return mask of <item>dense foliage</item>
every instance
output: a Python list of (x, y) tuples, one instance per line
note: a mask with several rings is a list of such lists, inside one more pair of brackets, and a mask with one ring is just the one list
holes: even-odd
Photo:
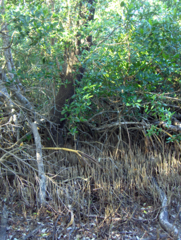
[[(84, 235), (90, 227), (90, 233), (96, 232), (96, 239), (110, 239), (115, 234), (115, 239), (122, 238), (123, 232), (134, 238), (136, 231), (140, 239), (147, 239), (150, 227), (150, 237), (159, 238), (159, 226), (154, 222), (158, 220), (160, 225), (169, 235), (160, 236), (163, 240), (169, 237), (181, 239), (179, 225), (181, 218), (181, 166), (180, 162), (181, 122), (180, 99), (181, 69), (181, 6), (178, 0), (66, 0), (16, 0), (6, 1), (0, 0), (0, 15), (0, 47), (1, 52), (0, 61), (0, 183), (2, 205), (0, 228), (0, 236), (8, 234), (23, 239), (40, 234), (38, 224), (43, 220), (45, 224), (42, 230), (42, 237), (46, 236), (50, 239), (57, 239), (63, 236), (74, 239), (79, 230)], [(36, 229), (19, 236), (19, 221), (8, 218), (9, 212), (20, 217), (26, 226), (31, 226), (29, 219), (33, 221)], [(37, 212), (37, 222), (34, 222), (34, 211), (41, 207)], [(8, 223), (16, 233), (9, 234)], [(30, 219), (26, 213), (26, 209), (30, 209)], [(87, 222), (88, 227), (83, 228), (82, 222)], [(67, 217), (63, 226), (62, 215)], [(20, 207), (17, 214), (17, 203)], [(8, 212), (5, 205), (9, 205)], [(13, 224), (17, 221), (17, 227)], [(118, 238), (117, 229), (120, 234)]]
[[(73, 97), (74, 101), (64, 106), (65, 117), (69, 119), (69, 127), (73, 134), (76, 132), (76, 123), (89, 120), (92, 112), (97, 113), (111, 109), (121, 113), (125, 120), (148, 120), (150, 116), (170, 124), (172, 115), (179, 110), (179, 103), (176, 99), (180, 97), (181, 55), (181, 7), (178, 1), (138, 1), (134, 0), (116, 1), (94, 1), (95, 13), (94, 21), (88, 21), (87, 9), (91, 6), (89, 1), (54, 1), (50, 3), (45, 1), (11, 1), (6, 4), (6, 13), (4, 18), (8, 23), (9, 33), (12, 37), (12, 49), (18, 77), (24, 86), (30, 88), (29, 97), (39, 110), (47, 111), (53, 101), (52, 92), (54, 97), (61, 84), (68, 84), (61, 81), (64, 61), (64, 55), (67, 48), (74, 48), (76, 39), (81, 39), (82, 55), (78, 55), (79, 63), (74, 69), (76, 73), (81, 65), (86, 68), (82, 82), (75, 82), (76, 93)], [(86, 51), (86, 42), (83, 41), (88, 35), (92, 36), (93, 42), (90, 51)], [(106, 115), (102, 114), (102, 121), (106, 120)], [(1, 65), (5, 61), (1, 57)]]

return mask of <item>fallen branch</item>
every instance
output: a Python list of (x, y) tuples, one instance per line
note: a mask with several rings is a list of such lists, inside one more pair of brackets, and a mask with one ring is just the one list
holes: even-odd
[(73, 152), (73, 153), (77, 154), (78, 157), (83, 160), (84, 164), (85, 162), (90, 168), (90, 166), (86, 160), (83, 158), (87, 158), (88, 159), (95, 164), (100, 168), (102, 168), (98, 162), (97, 161), (97, 160), (86, 154), (78, 150), (71, 149), (67, 148), (53, 147), (44, 147), (41, 149), (46, 150), (60, 150), (69, 152)]

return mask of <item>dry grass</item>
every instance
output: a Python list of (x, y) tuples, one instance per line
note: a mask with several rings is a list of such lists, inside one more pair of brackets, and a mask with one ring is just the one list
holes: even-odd
[[(156, 209), (160, 206), (157, 193), (152, 184), (152, 176), (155, 176), (159, 185), (166, 193), (170, 204), (174, 204), (181, 205), (180, 199), (181, 193), (181, 165), (180, 160), (175, 157), (175, 154), (170, 152), (165, 155), (155, 152), (149, 157), (144, 156), (139, 148), (135, 146), (134, 149), (126, 152), (125, 149), (118, 149), (116, 156), (114, 152), (107, 149), (98, 149), (91, 144), (92, 147), (84, 147), (80, 150), (91, 156), (98, 161), (102, 168), (90, 162), (88, 165), (81, 166), (74, 153), (68, 154), (61, 152), (44, 151), (44, 161), (47, 180), (47, 198), (48, 204), (54, 206), (57, 211), (63, 211), (71, 208), (76, 216), (77, 219), (87, 221), (94, 215), (101, 219), (110, 219), (117, 218), (121, 219), (122, 223), (130, 221), (134, 218), (136, 211), (140, 206), (151, 205)], [(36, 164), (34, 145), (25, 145), (18, 147), (11, 151), (1, 150), (1, 191), (6, 199), (10, 199), (13, 191), (15, 197), (20, 198), (26, 207), (38, 207), (38, 200), (39, 182)], [(151, 217), (154, 218), (156, 213), (153, 213)], [(77, 163), (76, 165), (70, 165)]]
[[(123, 131), (122, 137), (122, 141), (117, 142), (116, 130), (96, 134), (94, 142), (82, 137), (79, 143), (79, 150), (89, 156), (85, 161), (72, 152), (48, 150), (43, 150), (43, 159), (47, 185), (46, 197), (47, 205), (57, 216), (65, 217), (66, 227), (75, 222), (88, 224), (94, 221), (98, 239), (103, 239), (103, 235), (107, 237), (119, 227), (119, 232), (133, 231), (137, 225), (139, 230), (143, 227), (153, 226), (157, 221), (161, 209), (161, 205), (157, 190), (151, 181), (154, 176), (160, 188), (167, 194), (169, 214), (172, 222), (178, 223), (179, 219), (179, 209), (181, 205), (181, 164), (177, 145), (165, 146), (164, 142), (155, 137), (149, 139), (140, 132), (136, 135), (134, 130), (129, 132), (129, 140), (127, 133)], [(39, 200), (39, 181), (36, 157), (36, 148), (32, 139), (26, 138), (21, 142), (16, 142), (16, 133), (12, 134), (11, 126), (3, 126), (0, 150), (0, 184), (1, 198), (8, 203), (19, 202), (24, 218), (35, 211), (39, 212), (40, 207)], [(67, 144), (65, 148), (75, 148)], [(95, 159), (98, 164), (96, 164), (90, 159)], [(55, 216), (54, 224), (58, 221)]]

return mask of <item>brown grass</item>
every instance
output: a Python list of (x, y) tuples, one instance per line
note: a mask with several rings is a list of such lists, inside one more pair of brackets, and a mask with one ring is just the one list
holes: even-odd
[[(181, 165), (180, 160), (176, 158), (175, 153), (170, 151), (166, 154), (154, 152), (149, 156), (144, 155), (139, 147), (135, 146), (132, 150), (119, 149), (115, 152), (105, 148), (99, 149), (92, 142), (90, 146), (85, 145), (81, 150), (98, 161), (102, 168), (90, 162), (88, 165), (81, 166), (74, 153), (68, 154), (60, 151), (58, 152), (44, 151), (44, 161), (47, 180), (47, 198), (48, 204), (52, 206), (58, 211), (62, 212), (71, 208), (78, 221), (89, 221), (90, 218), (97, 216), (98, 221), (109, 221), (109, 219), (121, 219), (121, 223), (126, 223), (134, 219), (141, 206), (153, 206), (156, 210), (160, 205), (157, 192), (152, 184), (152, 176), (156, 177), (159, 185), (166, 193), (170, 205), (175, 202), (181, 206), (181, 176)], [(29, 146), (24, 144), (21, 148), (18, 148), (5, 156), (6, 152), (2, 149), (1, 156), (1, 191), (7, 199), (11, 198), (13, 192), (15, 197), (21, 199), (25, 206), (25, 208), (29, 207), (33, 208), (38, 206), (38, 200), (39, 182), (35, 157), (35, 150), (33, 145)], [(144, 218), (154, 219), (157, 212), (153, 212)]]

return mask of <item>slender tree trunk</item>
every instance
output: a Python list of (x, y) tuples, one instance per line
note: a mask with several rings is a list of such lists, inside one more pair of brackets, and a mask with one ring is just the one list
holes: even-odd
[[(6, 86), (5, 88), (6, 75), (12, 80), (12, 84), (10, 85), (10, 89), (13, 94), (25, 108), (29, 110), (33, 110), (33, 108), (30, 102), (21, 94), (18, 79), (15, 79), (13, 74), (12, 71), (16, 72), (11, 50), (11, 39), (9, 35), (7, 24), (4, 20), (1, 19), (1, 15), (0, 14), (1, 31), (0, 31), (2, 38), (2, 44), (6, 61), (6, 66), (7, 74), (4, 73), (4, 69), (0, 69), (0, 96), (3, 100), (7, 102), (10, 107), (12, 114), (13, 112), (13, 117), (11, 121), (14, 121), (15, 124), (18, 125), (18, 119), (14, 108), (14, 104), (8, 92)], [(37, 161), (38, 171), (40, 182), (40, 201), (41, 205), (45, 204), (46, 182), (46, 177), (45, 177), (43, 160), (42, 156), (41, 139), (37, 129), (37, 127), (35, 123), (31, 123), (30, 126), (33, 132), (36, 145), (36, 157)], [(1, 6), (0, 4), (1, 9), (0, 13), (4, 14), (5, 12), (4, 0), (0, 1)], [(17, 131), (17, 142), (19, 139), (19, 132), (15, 129), (14, 129), (16, 134)]]
[(46, 198), (45, 200), (46, 194), (46, 178), (44, 170), (44, 166), (42, 154), (42, 150), (41, 139), (39, 133), (37, 129), (36, 123), (31, 123), (31, 128), (33, 132), (35, 142), (36, 146), (36, 157), (38, 169), (39, 181), (40, 188), (39, 193), (39, 199), (41, 206), (44, 206), (46, 202)]

